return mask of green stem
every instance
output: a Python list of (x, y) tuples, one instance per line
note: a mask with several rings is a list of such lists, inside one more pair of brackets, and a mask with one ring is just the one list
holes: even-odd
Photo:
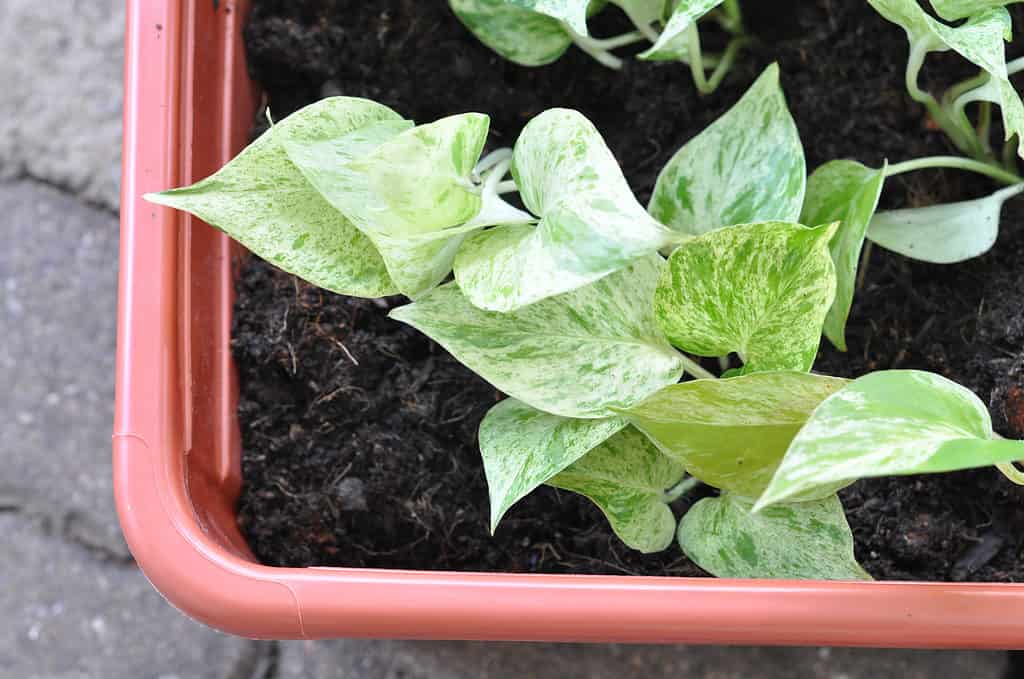
[(684, 371), (694, 377), (700, 379), (718, 379), (718, 377), (704, 368), (697, 362), (685, 355), (680, 354), (683, 365)]
[(967, 92), (973, 90), (986, 84), (990, 77), (987, 72), (982, 72), (977, 75), (959, 82), (950, 87), (943, 96), (943, 105), (947, 107), (953, 106), (954, 102)]
[(718, 87), (733, 65), (740, 50), (751, 42), (751, 39), (747, 37), (739, 37), (731, 40), (722, 56), (720, 61), (707, 82), (708, 92), (712, 92)]
[(912, 42), (905, 73), (906, 88), (912, 99), (925, 106), (930, 116), (946, 133), (955, 146), (963, 152), (980, 160), (991, 161), (990, 155), (986, 154), (974, 129), (969, 124), (965, 127), (948, 114), (933, 95), (921, 89), (918, 84), (918, 77), (926, 56), (929, 51), (927, 42), (922, 41)]
[(1024, 57), (1020, 57), (1011, 61), (1007, 63), (1007, 67), (1008, 75), (1012, 76), (1021, 71), (1024, 70)]
[(597, 39), (582, 35), (571, 30), (567, 25), (563, 24), (563, 26), (578, 47), (600, 63), (615, 70), (620, 70), (623, 65), (623, 60), (610, 53), (610, 50), (650, 39), (645, 33), (640, 30), (605, 39)]
[(1024, 486), (1024, 471), (1022, 471), (1013, 463), (999, 463), (995, 465), (999, 471), (1011, 481), (1016, 484)]
[(977, 128), (978, 135), (985, 146), (987, 151), (991, 153), (990, 139), (991, 135), (992, 109), (992, 103), (988, 101), (983, 101), (980, 106), (979, 121)]
[(670, 504), (691, 491), (701, 483), (699, 479), (691, 476), (683, 479), (677, 484), (663, 493), (663, 500), (666, 504)]
[(495, 188), (496, 193), (500, 195), (509, 193), (518, 192), (518, 187), (514, 180), (506, 180), (508, 181), (503, 181), (497, 184)]
[(689, 63), (693, 79), (697, 89), (701, 95), (705, 95), (711, 92), (704, 68), (699, 31), (695, 22), (687, 30), (687, 36), (689, 59)]
[(991, 178), (1009, 185), (1018, 184), (1024, 182), (1024, 178), (993, 165), (976, 160), (954, 156), (933, 156), (889, 165), (886, 171), (886, 178), (909, 172), (924, 169), (942, 168), (966, 170), (987, 176)]

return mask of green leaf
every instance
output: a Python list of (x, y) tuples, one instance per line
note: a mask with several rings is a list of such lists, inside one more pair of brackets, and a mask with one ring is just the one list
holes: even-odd
[(688, 57), (688, 43), (687, 32), (694, 23), (725, 0), (680, 0), (672, 12), (658, 39), (652, 47), (638, 55), (640, 59), (656, 61), (684, 59)]
[(718, 577), (737, 578), (847, 580), (871, 580), (855, 559), (853, 537), (838, 497), (834, 494), (818, 501), (779, 505), (755, 514), (751, 512), (752, 501), (731, 493), (724, 493), (720, 498), (705, 498), (692, 507), (679, 524), (679, 544), (688, 557), (704, 570)]
[(416, 303), (393, 309), (391, 316), (422, 331), (443, 346), (461, 362), (502, 391), (542, 411), (567, 417), (600, 418), (615, 416), (610, 408), (631, 406), (662, 387), (678, 381), (682, 374), (682, 357), (668, 345), (655, 323), (650, 302), (664, 262), (659, 255), (651, 255), (589, 286), (532, 305), (511, 313), (487, 312), (472, 305), (453, 283), (441, 286)]
[(375, 123), (402, 124), (400, 116), (389, 108), (364, 99), (334, 97), (305, 107), (271, 128), (212, 176), (190, 186), (144, 196), (151, 202), (187, 211), (223, 231), (260, 257), (320, 287), (342, 294), (363, 297), (378, 297), (393, 294), (397, 291), (376, 248), (344, 215), (330, 205), (289, 159), (280, 141), (284, 138), (304, 139), (340, 137)]
[(737, 226), (713, 231), (683, 244), (672, 255), (655, 293), (655, 317), (673, 345), (698, 356), (724, 356), (736, 351), (744, 358), (744, 372), (776, 370), (808, 371), (816, 358), (823, 321), (835, 295), (836, 279), (828, 244), (838, 224), (809, 228), (782, 221)]
[(830, 244), (830, 251), (835, 266), (837, 283), (836, 297), (824, 321), (824, 333), (837, 348), (846, 352), (845, 329), (856, 286), (857, 270), (868, 225), (875, 212), (884, 184), (886, 167), (872, 169), (854, 161), (838, 160), (819, 167), (809, 178), (804, 206), (800, 219), (801, 223), (815, 225), (839, 221), (839, 229)]
[(772, 220), (795, 221), (799, 216), (805, 192), (806, 172), (804, 156), (797, 129), (788, 109), (780, 86), (778, 64), (772, 64), (734, 107), (679, 150), (659, 174), (648, 210), (654, 218), (673, 229), (689, 234), (698, 235), (726, 226)]
[(614, 157), (591, 122), (577, 111), (553, 108), (532, 119), (523, 130), (514, 148), (513, 174), (525, 206), (542, 218), (537, 226), (491, 229), (468, 238), (455, 261), (456, 281), (473, 304), (487, 310), (510, 311), (589, 284), (672, 242), (678, 236), (649, 216), (635, 198)]
[[(481, 213), (483, 202), (470, 177), (486, 139), (489, 123), (487, 116), (471, 113), (448, 117), (431, 124), (405, 129), (390, 122), (355, 131), (347, 135), (330, 134), (284, 135), (282, 140), (292, 162), (299, 167), (309, 182), (375, 244), (400, 291), (414, 298), (437, 285), (451, 270), (455, 254), (466, 234), (487, 224), (469, 221)], [(449, 228), (469, 223), (467, 228)]]
[(576, 33), (584, 36), (588, 35), (587, 22), (589, 0), (505, 0), (508, 4), (556, 19), (566, 24)]
[(974, 200), (916, 208), (911, 208), (877, 213), (872, 220), (867, 234), (869, 239), (885, 248), (917, 260), (943, 264), (959, 262), (984, 254), (994, 245), (998, 236), (1001, 209), (1006, 200), (1024, 191), (1024, 183), (1000, 190), (989, 196)]
[(942, 472), (992, 465), (1024, 458), (1024, 442), (994, 438), (989, 412), (982, 401), (967, 389), (941, 376), (921, 371), (895, 370), (873, 373), (858, 379), (821, 403), (795, 438), (768, 488), (757, 502), (754, 511), (796, 497), (806, 497), (810, 493), (830, 494), (860, 478)]
[(490, 496), (492, 534), (501, 519), (511, 506), (575, 462), (626, 426), (626, 421), (620, 418), (596, 419), (576, 419), (551, 415), (535, 409), (511, 397), (492, 407), (480, 424), (479, 440)]
[(666, 0), (612, 0), (613, 4), (617, 6), (625, 12), (633, 24), (638, 27), (647, 27), (654, 23), (662, 20), (666, 11)]
[(845, 385), (848, 381), (838, 378), (787, 371), (783, 372), (763, 372), (721, 380), (702, 379), (668, 386), (631, 408), (620, 411), (633, 425), (649, 437), (663, 452), (684, 465), (689, 473), (709, 485), (754, 498), (765, 490), (794, 437), (820, 403)]
[(931, 4), (939, 16), (949, 21), (954, 21), (978, 14), (994, 7), (1000, 7), (1016, 3), (1022, 0), (931, 0)]
[(511, 4), (504, 0), (448, 0), (451, 8), (462, 23), (485, 45), (510, 61), (525, 66), (539, 66), (555, 62), (572, 43), (572, 39), (558, 20)]
[(549, 481), (550, 485), (584, 495), (602, 510), (616, 535), (628, 546), (644, 553), (663, 551), (672, 543), (676, 525), (675, 518), (666, 501), (665, 491), (680, 481), (684, 475), (682, 466), (663, 455), (644, 436), (632, 429), (625, 429), (609, 439)]

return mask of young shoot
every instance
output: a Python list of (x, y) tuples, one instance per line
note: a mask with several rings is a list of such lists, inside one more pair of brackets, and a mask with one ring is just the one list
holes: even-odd
[[(729, 72), (741, 51), (751, 41), (744, 33), (742, 16), (738, 0), (613, 0), (609, 3), (577, 0), (555, 3), (538, 0), (448, 0), (453, 12), (480, 41), (509, 60), (524, 66), (538, 66), (554, 62), (571, 46), (575, 46), (606, 67), (619, 71), (625, 62), (614, 51), (640, 42), (649, 46), (637, 56), (645, 60), (682, 62), (688, 64), (698, 91), (703, 94), (713, 92)], [(629, 18), (635, 29), (616, 36), (598, 38), (590, 35), (586, 19), (604, 9), (606, 3), (616, 5)], [(706, 54), (701, 48), (697, 22), (704, 18), (717, 24), (732, 37), (722, 54)]]

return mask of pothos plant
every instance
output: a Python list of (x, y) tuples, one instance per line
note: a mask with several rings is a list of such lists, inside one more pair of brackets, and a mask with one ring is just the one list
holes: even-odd
[[(639, 54), (637, 58), (653, 61), (676, 61), (688, 64), (698, 91), (705, 94), (715, 90), (727, 74), (739, 53), (750, 40), (745, 34), (738, 0), (448, 0), (451, 8), (464, 25), (483, 43), (505, 58), (523, 66), (541, 66), (555, 61), (573, 44), (607, 67), (620, 70), (624, 62), (612, 51), (633, 44), (647, 42), (651, 46)], [(616, 6), (626, 13), (636, 30), (612, 37), (596, 38), (589, 34), (587, 19), (603, 10), (609, 3)], [(722, 53), (704, 53), (697, 21), (704, 18), (716, 22), (732, 37)]]
[[(968, 390), (938, 375), (912, 370), (881, 371), (851, 381), (811, 372), (823, 328), (841, 338), (859, 249), (887, 172), (842, 163), (807, 179), (801, 142), (772, 65), (731, 110), (680, 149), (661, 172), (647, 210), (638, 203), (597, 129), (578, 111), (549, 109), (526, 124), (514, 147), (483, 154), (489, 118), (472, 112), (418, 126), (373, 101), (341, 97), (322, 100), (277, 123), (216, 174), (191, 186), (146, 196), (152, 202), (187, 210), (231, 235), (257, 254), (316, 285), (347, 295), (374, 297), (402, 293), (415, 300), (390, 314), (427, 334), (508, 397), (491, 408), (480, 425), (479, 441), (490, 494), (492, 531), (516, 502), (545, 483), (581, 494), (597, 504), (624, 543), (645, 553), (666, 549), (676, 539), (699, 566), (718, 576), (867, 579), (854, 557), (852, 536), (836, 491), (860, 478), (1010, 464), (1024, 455), (1024, 443), (997, 437), (984, 404)], [(700, 501), (677, 523), (670, 504), (699, 480), (721, 491)], [(743, 363), (718, 378), (692, 356), (722, 357), (737, 354)], [(503, 198), (516, 191), (524, 210)]]

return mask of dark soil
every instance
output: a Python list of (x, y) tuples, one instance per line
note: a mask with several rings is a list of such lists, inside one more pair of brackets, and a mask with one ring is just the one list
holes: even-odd
[[(615, 539), (599, 512), (580, 497), (544, 487), (511, 510), (493, 538), (487, 534), (488, 499), (475, 436), (480, 417), (502, 396), (421, 335), (385, 317), (388, 305), (321, 292), (253, 258), (240, 279), (233, 345), (241, 377), (244, 486), (239, 509), (240, 524), (257, 556), (267, 564), (356, 566), (530, 572), (701, 574), (676, 548), (648, 557), (629, 551)], [(525, 121), (546, 108), (560, 106), (581, 109), (601, 130), (642, 202), (647, 200), (658, 172), (675, 150), (729, 107), (769, 62), (778, 61), (811, 168), (833, 158), (852, 157), (870, 164), (952, 152), (904, 92), (902, 75), (908, 49), (901, 30), (879, 18), (862, 0), (806, 0), (790, 3), (745, 3), (749, 28), (761, 39), (713, 96), (698, 98), (684, 66), (629, 62), (621, 74), (605, 69), (574, 49), (548, 68), (524, 69), (503, 61), (469, 35), (441, 0), (383, 0), (375, 2), (257, 0), (245, 35), (251, 68), (279, 117), (324, 95), (341, 94), (373, 98), (420, 122), (471, 109), (492, 115), (492, 146), (511, 145)], [(922, 265), (876, 248), (850, 321), (848, 355), (823, 346), (818, 370), (849, 376), (892, 367), (930, 369), (967, 385), (989, 403), (998, 432), (1024, 438), (1024, 215), (1021, 201), (1007, 205), (999, 245), (985, 256), (958, 266)], [(861, 481), (842, 493), (862, 564), (876, 577), (888, 579), (1024, 581), (1024, 508), (1021, 491), (991, 469), (946, 475)], [(994, 189), (988, 181), (961, 173), (927, 172), (890, 180), (883, 200), (888, 208), (970, 198)], [(956, 58), (932, 57), (925, 78), (936, 85), (968, 72)], [(595, 35), (611, 35), (627, 28), (612, 8), (593, 24)], [(700, 493), (675, 505), (680, 514)]]

